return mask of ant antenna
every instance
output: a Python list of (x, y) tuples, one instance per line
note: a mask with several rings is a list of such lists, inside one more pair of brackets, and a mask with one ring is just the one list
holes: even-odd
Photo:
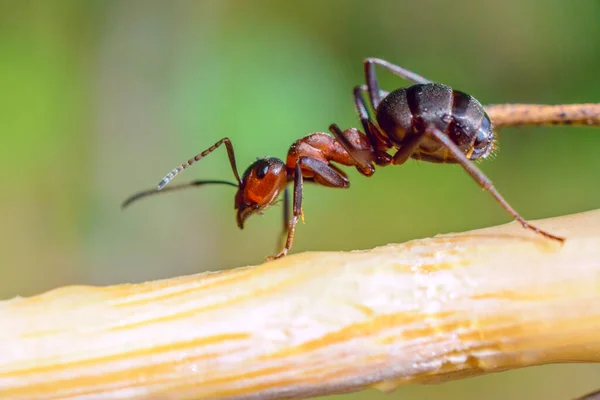
[(220, 184), (232, 186), (237, 188), (239, 186), (232, 182), (220, 180), (198, 180), (187, 183), (178, 185), (173, 185), (168, 188), (162, 190), (152, 189), (139, 192), (133, 195), (127, 199), (123, 202), (121, 208), (123, 209), (130, 205), (133, 202), (142, 198), (155, 194), (178, 190), (191, 187), (199, 186), (207, 184)]
[(242, 183), (237, 170), (234, 153), (233, 147), (230, 140), (227, 138), (223, 138), (212, 146), (207, 149), (194, 157), (188, 160), (179, 166), (174, 169), (161, 180), (157, 187), (157, 190), (161, 190), (177, 175), (185, 169), (206, 156), (216, 149), (224, 143), (225, 143), (230, 163), (235, 177), (239, 186), (241, 187)]

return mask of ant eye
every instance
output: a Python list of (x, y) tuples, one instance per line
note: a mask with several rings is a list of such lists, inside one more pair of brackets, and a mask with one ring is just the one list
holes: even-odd
[(261, 162), (256, 165), (255, 170), (256, 177), (260, 179), (264, 178), (268, 172), (269, 168), (269, 163), (267, 162)]

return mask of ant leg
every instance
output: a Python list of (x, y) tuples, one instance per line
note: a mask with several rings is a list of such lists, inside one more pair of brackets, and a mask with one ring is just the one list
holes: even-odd
[(287, 186), (284, 191), (283, 202), (283, 229), (280, 238), (279, 238), (277, 247), (278, 249), (283, 247), (285, 242), (286, 237), (288, 232), (288, 221), (290, 220), (289, 197), (289, 191)]
[[(278, 259), (285, 256), (290, 250), (294, 241), (295, 229), (299, 218), (303, 215), (302, 206), (302, 195), (303, 183), (302, 166), (306, 167), (315, 173), (315, 178), (319, 177), (330, 184), (326, 185), (330, 187), (347, 188), (350, 184), (345, 177), (340, 175), (337, 171), (326, 163), (309, 157), (302, 156), (297, 160), (295, 168), (293, 202), (293, 215), (289, 222), (287, 229), (287, 238), (284, 246), (281, 252), (277, 255), (272, 257), (268, 257), (267, 260), (271, 260)], [(321, 180), (314, 179), (315, 181), (321, 183)]]
[(418, 149), (423, 140), (425, 136), (423, 135), (415, 135), (408, 139), (406, 144), (403, 144), (399, 150), (394, 154), (392, 162), (395, 165), (400, 165), (406, 162), (411, 155)]
[(293, 202), (293, 216), (289, 221), (287, 229), (287, 238), (284, 247), (278, 255), (266, 258), (269, 261), (281, 258), (285, 256), (291, 248), (294, 240), (296, 226), (299, 218), (302, 214), (302, 192), (303, 180), (300, 160), (296, 163), (295, 172)]
[(349, 140), (347, 131), (353, 131), (358, 135), (362, 134), (357, 130), (353, 128), (343, 132), (337, 124), (333, 124), (328, 128), (338, 142), (342, 145), (349, 155), (355, 162), (357, 168), (360, 173), (366, 176), (371, 176), (375, 171), (372, 162), (375, 161), (374, 150), (368, 146), (370, 148), (360, 148), (355, 145)]
[(484, 107), (495, 128), (506, 126), (539, 125), (577, 125), (600, 126), (600, 103), (591, 103), (589, 104), (541, 105), (535, 104), (512, 104), (490, 105)]
[(207, 149), (174, 169), (161, 180), (157, 187), (158, 191), (162, 189), (177, 175), (185, 169), (206, 156), (215, 150), (223, 144), (225, 144), (227, 151), (230, 164), (238, 185), (241, 186), (241, 181), (237, 170), (234, 152), (232, 144), (229, 138), (223, 138)]
[(368, 136), (370, 133), (370, 127), (369, 123), (371, 119), (367, 106), (362, 94), (365, 92), (368, 94), (368, 87), (365, 85), (356, 85), (353, 90), (355, 109), (361, 121), (363, 128)]
[(378, 65), (388, 70), (398, 76), (418, 84), (432, 83), (431, 81), (415, 73), (405, 69), (399, 66), (378, 58), (368, 58), (364, 60), (364, 67), (366, 82), (371, 103), (375, 110), (381, 100), (381, 95), (375, 71), (375, 65)]
[(506, 211), (525, 228), (532, 230), (548, 238), (563, 242), (564, 238), (553, 235), (529, 224), (517, 211), (513, 209), (510, 205), (496, 189), (490, 179), (485, 176), (464, 154), (457, 145), (453, 143), (451, 139), (443, 133), (434, 127), (430, 126), (426, 130), (424, 134), (429, 136), (445, 146), (458, 162), (484, 190), (487, 190)]
[(338, 188), (349, 188), (349, 182), (346, 175), (336, 167), (320, 160), (304, 156), (303, 156), (298, 159), (298, 163), (303, 167), (305, 167), (314, 173), (314, 182), (327, 187)]
[[(354, 87), (353, 93), (356, 112), (359, 116), (362, 125), (370, 145), (371, 149), (360, 148), (352, 143), (347, 136), (348, 131), (344, 132), (335, 124), (330, 125), (329, 130), (348, 153), (355, 162), (359, 171), (366, 176), (370, 176), (374, 173), (373, 162), (380, 166), (384, 166), (389, 165), (392, 159), (386, 152), (392, 145), (385, 135), (383, 135), (376, 124), (370, 116), (365, 100), (363, 96), (363, 92), (369, 93), (366, 85), (359, 85)], [(387, 92), (380, 91), (380, 94), (387, 95)], [(360, 134), (359, 130), (353, 129), (356, 133)]]
[[(363, 93), (368, 93), (368, 89), (366, 85), (359, 85), (354, 87), (353, 93), (356, 111), (359, 116), (365, 132), (376, 150), (385, 151), (393, 146), (387, 137), (383, 135), (370, 115), (364, 98)], [(381, 91), (380, 93), (386, 95), (390, 93)]]
[[(345, 149), (356, 163), (359, 170), (364, 176), (370, 176), (374, 173), (373, 162), (381, 166), (389, 165), (391, 161), (391, 157), (385, 151), (391, 147), (390, 142), (380, 131), (376, 124), (371, 118), (365, 101), (363, 96), (363, 92), (368, 92), (367, 85), (359, 85), (354, 87), (353, 93), (356, 112), (358, 114), (369, 142), (371, 149), (361, 148), (355, 145), (349, 140), (348, 135), (349, 130), (344, 132), (335, 124), (330, 125), (329, 130)], [(356, 133), (360, 134), (359, 130), (353, 129)]]

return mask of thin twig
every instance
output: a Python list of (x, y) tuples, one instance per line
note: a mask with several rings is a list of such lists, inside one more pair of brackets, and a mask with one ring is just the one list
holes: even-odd
[(511, 104), (489, 105), (485, 107), (486, 111), (496, 128), (507, 126), (532, 125), (577, 125), (600, 126), (600, 103), (588, 103), (586, 104), (537, 105), (535, 104)]

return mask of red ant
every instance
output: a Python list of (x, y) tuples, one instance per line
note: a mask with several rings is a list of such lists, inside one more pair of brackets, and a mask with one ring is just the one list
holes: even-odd
[[(245, 221), (250, 215), (260, 213), (274, 204), (283, 190), (284, 196), (284, 233), (288, 236), (282, 251), (270, 260), (285, 256), (292, 246), (296, 224), (302, 215), (302, 198), (303, 182), (308, 181), (335, 188), (349, 188), (349, 182), (345, 173), (332, 163), (355, 167), (362, 174), (368, 177), (375, 173), (375, 166), (402, 165), (408, 158), (437, 163), (459, 163), (481, 187), (489, 192), (512, 217), (524, 227), (550, 239), (563, 242), (563, 238), (544, 231), (530, 224), (515, 211), (496, 189), (492, 183), (470, 160), (483, 160), (494, 150), (495, 136), (492, 120), (496, 126), (561, 124), (600, 125), (600, 104), (551, 105), (531, 105), (523, 104), (490, 106), (485, 108), (473, 97), (443, 84), (435, 83), (401, 67), (377, 58), (369, 58), (364, 61), (366, 84), (354, 87), (354, 102), (365, 133), (353, 128), (342, 131), (335, 123), (328, 127), (333, 136), (323, 133), (314, 133), (297, 140), (289, 149), (286, 162), (273, 157), (259, 159), (249, 166), (240, 179), (237, 170), (232, 142), (226, 138), (174, 169), (159, 183), (157, 189), (137, 193), (124, 202), (123, 207), (142, 197), (164, 191), (206, 184), (227, 184), (238, 188), (235, 200), (238, 227), (242, 230)], [(192, 182), (163, 189), (175, 176), (216, 149), (225, 144), (236, 183), (216, 180)], [(390, 92), (380, 90), (375, 72), (376, 64), (416, 84)], [(289, 219), (289, 199), (287, 186), (294, 181), (293, 200), (293, 216)], [(375, 114), (374, 119), (368, 111), (365, 93)], [(396, 150), (393, 155), (388, 154), (388, 150)]]

